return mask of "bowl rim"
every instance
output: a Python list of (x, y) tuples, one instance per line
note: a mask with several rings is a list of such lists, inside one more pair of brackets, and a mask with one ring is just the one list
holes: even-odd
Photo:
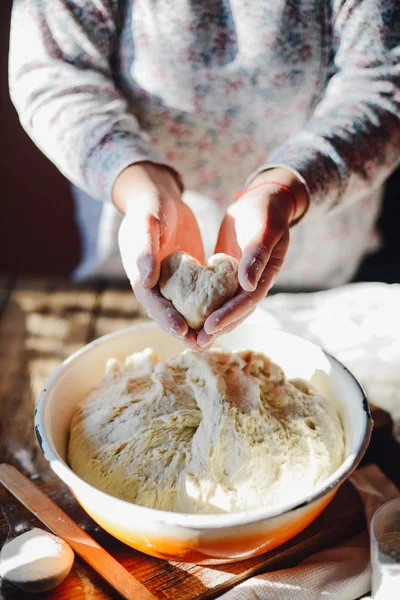
[[(370, 442), (373, 423), (366, 394), (362, 386), (350, 370), (337, 359), (318, 345), (302, 337), (280, 329), (273, 329), (274, 333), (296, 338), (322, 351), (327, 358), (337, 364), (355, 384), (359, 394), (361, 407), (364, 414), (364, 428), (359, 434), (358, 445), (333, 474), (306, 496), (273, 508), (262, 508), (230, 513), (221, 513), (201, 514), (172, 512), (143, 506), (115, 497), (93, 486), (78, 476), (58, 453), (50, 441), (46, 432), (45, 415), (47, 400), (50, 390), (75, 360), (92, 348), (116, 337), (147, 328), (158, 328), (156, 323), (150, 321), (134, 324), (102, 336), (76, 350), (60, 364), (42, 388), (34, 413), (34, 424), (37, 440), (45, 458), (56, 475), (72, 490), (78, 485), (89, 493), (95, 493), (105, 501), (112, 501), (119, 508), (136, 512), (138, 517), (165, 525), (199, 530), (238, 527), (248, 524), (255, 524), (264, 520), (281, 516), (300, 509), (323, 498), (338, 487), (358, 466)], [(255, 325), (245, 323), (241, 326), (255, 327)]]

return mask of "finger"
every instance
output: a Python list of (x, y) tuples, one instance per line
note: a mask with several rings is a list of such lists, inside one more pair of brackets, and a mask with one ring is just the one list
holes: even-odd
[(234, 218), (231, 214), (227, 213), (224, 218), (220, 227), (217, 242), (215, 248), (214, 253), (225, 253), (235, 258), (239, 261), (241, 260), (242, 254), (236, 238), (235, 222)]
[(248, 292), (253, 292), (256, 288), (260, 278), (270, 258), (273, 248), (268, 242), (257, 242), (257, 241), (244, 248), (241, 260), (239, 264), (238, 275), (239, 282), (242, 288)]
[(242, 289), (238, 294), (209, 316), (204, 325), (204, 329), (208, 335), (213, 334), (223, 329), (228, 325), (238, 320), (244, 315), (254, 308), (261, 299), (263, 299), (276, 280), (283, 263), (289, 243), (289, 233), (287, 230), (273, 250), (269, 260), (259, 280), (257, 288), (252, 293)]
[(118, 239), (122, 261), (125, 270), (132, 285), (139, 277), (144, 287), (149, 288), (154, 287), (157, 283), (160, 271), (159, 245), (160, 227), (158, 219), (153, 215), (150, 214), (143, 218), (135, 218), (131, 215), (126, 215), (123, 220), (119, 230)]
[(215, 334), (221, 331), (230, 324), (233, 323), (252, 310), (255, 306), (257, 302), (255, 296), (256, 292), (250, 293), (242, 289), (236, 296), (227, 302), (219, 309), (210, 315), (207, 319), (204, 325), (205, 332), (210, 335)]
[(199, 332), (197, 338), (197, 343), (201, 349), (205, 349), (215, 342), (217, 338), (228, 333), (232, 331), (239, 325), (242, 323), (254, 312), (255, 308), (253, 308), (241, 318), (239, 320), (232, 323), (220, 331), (214, 334), (210, 335), (206, 333), (204, 329)]
[(264, 201), (246, 206), (246, 212), (242, 215), (242, 211), (235, 220), (235, 224), (238, 243), (242, 251), (238, 274), (239, 282), (242, 288), (249, 292), (253, 292), (256, 288), (261, 277), (275, 247), (279, 242), (286, 228), (280, 216), (276, 211), (276, 205), (272, 207)]
[(189, 329), (185, 319), (178, 313), (170, 302), (161, 295), (158, 286), (149, 289), (142, 286), (140, 281), (137, 279), (133, 286), (133, 289), (137, 299), (143, 305), (147, 311), (149, 316), (155, 320), (161, 329), (170, 334), (174, 335), (180, 339), (184, 338), (188, 333)]
[(197, 338), (196, 334), (193, 330), (189, 329), (188, 333), (183, 337), (181, 337), (173, 333), (169, 330), (162, 328), (166, 333), (178, 341), (187, 345), (189, 349), (196, 352), (202, 349), (197, 342)]
[(239, 264), (238, 275), (240, 285), (246, 292), (254, 292), (256, 289), (265, 269), (281, 239), (283, 234), (281, 228), (278, 230), (267, 228), (267, 223), (263, 229), (259, 231), (257, 236), (256, 236), (244, 246), (241, 260)]
[(182, 336), (177, 335), (169, 329), (162, 327), (157, 323), (160, 328), (178, 341), (187, 345), (191, 350), (196, 351), (202, 350), (201, 349), (197, 342), (197, 337), (195, 332), (189, 328), (188, 332), (185, 336), (181, 337)]
[(143, 230), (142, 239), (139, 237), (133, 245), (134, 248), (140, 245), (140, 249), (136, 261), (142, 285), (146, 288), (153, 288), (158, 282), (160, 274), (160, 259), (159, 255), (160, 245), (160, 224), (158, 218), (153, 215), (148, 215), (143, 225)]
[(189, 328), (189, 330), (185, 337), (179, 340), (187, 344), (190, 348), (192, 350), (196, 351), (201, 350), (200, 346), (198, 345), (197, 338), (197, 332)]

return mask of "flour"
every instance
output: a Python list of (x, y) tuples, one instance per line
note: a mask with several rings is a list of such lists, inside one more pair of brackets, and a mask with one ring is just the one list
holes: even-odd
[(26, 592), (39, 593), (52, 589), (62, 582), (70, 572), (74, 559), (74, 553), (68, 544), (61, 539), (39, 528), (34, 528), (5, 543), (0, 552), (0, 576)]

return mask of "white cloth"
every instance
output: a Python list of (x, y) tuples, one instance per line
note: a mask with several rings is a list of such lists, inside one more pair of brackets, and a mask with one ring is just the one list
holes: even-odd
[(321, 346), (336, 357), (351, 370), (365, 388), (370, 402), (388, 412), (394, 421), (394, 436), (400, 442), (400, 320), (399, 316), (400, 298), (400, 285), (380, 283), (357, 283), (326, 291), (303, 294), (278, 294), (267, 297), (262, 304), (263, 310), (254, 314), (253, 319), (270, 327), (283, 329), (305, 338)]
[[(303, 561), (296, 567), (273, 572), (250, 579), (220, 597), (221, 600), (356, 600), (370, 591), (371, 577), (369, 537), (366, 531), (337, 546), (320, 551)], [(361, 496), (364, 506), (367, 522), (369, 524), (373, 514), (384, 502), (400, 496), (399, 491), (385, 476), (376, 465), (371, 465), (354, 473), (351, 480)], [(392, 597), (386, 600), (397, 600)]]

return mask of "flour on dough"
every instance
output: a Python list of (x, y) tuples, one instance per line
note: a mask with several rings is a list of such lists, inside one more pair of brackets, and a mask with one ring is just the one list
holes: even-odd
[(196, 330), (200, 329), (208, 316), (225, 302), (234, 296), (239, 287), (237, 271), (238, 271), (238, 262), (232, 257), (222, 253), (213, 255), (208, 261), (206, 265), (201, 265), (199, 261), (184, 252), (175, 252), (164, 259), (161, 266), (160, 287), (161, 292), (166, 299), (170, 300), (178, 312), (183, 316), (190, 327)]
[(231, 353), (220, 350), (196, 353), (189, 350), (165, 361), (159, 361), (151, 349), (131, 355), (123, 364), (113, 360), (109, 361), (105, 378), (80, 404), (72, 420), (69, 447), (69, 461), (74, 471), (87, 482), (107, 493), (137, 504), (170, 511), (193, 513), (222, 513), (277, 506), (307, 495), (341, 465), (344, 453), (344, 436), (340, 420), (334, 406), (306, 382), (287, 380), (282, 370), (261, 353), (244, 350)]

